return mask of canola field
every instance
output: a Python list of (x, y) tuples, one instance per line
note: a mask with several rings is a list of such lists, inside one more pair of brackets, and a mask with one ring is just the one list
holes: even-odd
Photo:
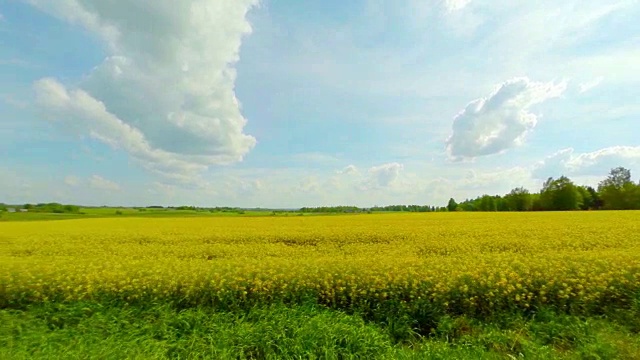
[(277, 303), (291, 304), (312, 301), (334, 308), (374, 312), (389, 303), (415, 314), (426, 311), (442, 313), (482, 315), (498, 311), (525, 311), (543, 306), (574, 313), (597, 313), (604, 308), (627, 308), (640, 292), (640, 212), (567, 212), (563, 213), (467, 213), (373, 214), (305, 217), (291, 216), (270, 217), (148, 218), (116, 218), (0, 223), (0, 308), (17, 308), (31, 304), (82, 301), (124, 304), (170, 303), (182, 307), (205, 305), (226, 309), (244, 308), (255, 305)]

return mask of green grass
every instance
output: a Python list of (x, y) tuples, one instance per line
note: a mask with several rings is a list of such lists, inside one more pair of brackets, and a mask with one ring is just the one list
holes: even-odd
[(81, 208), (79, 213), (58, 213), (36, 212), (17, 212), (13, 213), (5, 212), (0, 212), (0, 222), (5, 221), (40, 221), (91, 218), (132, 217), (164, 217), (168, 218), (189, 217), (248, 217), (271, 216), (285, 217), (290, 216), (353, 216), (362, 214), (324, 213), (273, 212), (272, 210), (245, 210), (240, 212), (234, 211), (217, 211), (213, 212), (207, 211), (160, 209), (147, 209), (141, 210), (134, 208), (100, 208)]
[[(230, 217), (245, 216), (250, 217), (261, 216), (298, 216), (298, 213), (278, 213), (274, 215), (272, 211), (242, 211), (241, 213), (233, 211), (224, 212), (220, 211), (215, 212), (187, 210), (157, 209), (147, 209), (141, 210), (133, 208), (101, 208), (81, 208), (79, 213), (57, 213), (35, 212), (17, 212), (13, 213), (5, 212), (0, 212), (0, 221), (34, 221), (91, 218), (122, 217), (165, 217), (169, 218), (182, 217)], [(310, 214), (303, 214), (307, 216)]]
[(313, 305), (286, 306), (274, 305), (233, 312), (222, 312), (203, 307), (178, 310), (167, 305), (139, 307), (101, 305), (97, 303), (36, 305), (23, 310), (0, 310), (0, 359), (88, 358), (110, 359), (141, 358), (178, 358), (182, 359), (203, 358), (225, 359), (246, 358), (286, 359), (303, 358), (353, 359), (498, 359), (521, 358), (546, 359), (637, 359), (640, 355), (640, 335), (628, 319), (638, 314), (627, 312), (611, 317), (578, 317), (543, 311), (533, 316), (500, 314), (497, 318), (483, 320), (445, 316), (438, 319), (429, 334), (422, 336), (412, 331), (408, 323), (404, 333), (396, 327), (392, 329), (388, 322), (369, 321), (357, 314), (350, 314)]
[(60, 214), (56, 213), (14, 213), (2, 212), (0, 215), (0, 221), (31, 221), (50, 220), (54, 220), (75, 219), (87, 217), (87, 216), (83, 214), (61, 213)]

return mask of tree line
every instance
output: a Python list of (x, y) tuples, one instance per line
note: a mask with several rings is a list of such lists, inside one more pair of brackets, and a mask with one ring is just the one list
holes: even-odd
[(446, 206), (412, 205), (394, 205), (365, 208), (350, 206), (320, 207), (302, 207), (299, 212), (331, 213), (416, 212), (467, 211), (560, 211), (583, 210), (625, 210), (640, 209), (640, 183), (633, 183), (631, 176), (631, 171), (623, 167), (618, 167), (611, 170), (606, 178), (598, 184), (596, 188), (589, 186), (576, 185), (570, 178), (563, 176), (556, 179), (551, 177), (546, 180), (539, 192), (531, 192), (523, 187), (515, 188), (505, 195), (490, 195), (486, 194), (473, 199), (467, 199), (459, 203), (452, 197)]
[(55, 203), (26, 204), (17, 206), (13, 206), (2, 203), (0, 203), (0, 212), (7, 211), (12, 208), (15, 209), (24, 209), (30, 212), (47, 213), (80, 213), (80, 207), (75, 205)]
[(618, 167), (611, 170), (607, 178), (599, 183), (597, 187), (576, 185), (572, 180), (565, 176), (555, 179), (551, 177), (544, 182), (541, 190), (535, 194), (522, 187), (516, 188), (503, 196), (495, 196), (485, 195), (458, 203), (452, 197), (446, 206), (449, 211), (559, 211), (582, 210), (625, 210), (640, 209), (640, 183), (634, 183), (631, 178), (631, 171), (623, 167)]
[(437, 212), (448, 211), (446, 207), (440, 207), (425, 205), (389, 205), (385, 206), (376, 206), (368, 208), (362, 208), (354, 206), (334, 206), (312, 207), (305, 207), (301, 208), (297, 211), (291, 211), (289, 212), (312, 213), (361, 213), (384, 212)]
[[(633, 183), (631, 175), (631, 171), (623, 167), (612, 168), (605, 180), (599, 183), (596, 187), (576, 185), (572, 180), (565, 176), (555, 179), (551, 177), (546, 180), (539, 192), (531, 192), (523, 187), (515, 188), (505, 195), (483, 195), (473, 199), (467, 199), (459, 203), (451, 197), (446, 206), (414, 205), (399, 205), (377, 206), (369, 208), (362, 208), (354, 206), (303, 207), (298, 210), (278, 210), (278, 212), (323, 213), (361, 213), (384, 212), (432, 212), (455, 211), (559, 211), (582, 210), (627, 210), (640, 209), (640, 183)], [(25, 209), (31, 212), (80, 213), (80, 207), (73, 205), (65, 205), (57, 203), (43, 203), (35, 205), (27, 204), (15, 207)], [(228, 207), (200, 208), (192, 206), (165, 207), (164, 209), (221, 212), (233, 212), (244, 213), (243, 209)], [(10, 206), (0, 203), (0, 212), (7, 211)], [(163, 209), (163, 206), (150, 206), (149, 209)]]

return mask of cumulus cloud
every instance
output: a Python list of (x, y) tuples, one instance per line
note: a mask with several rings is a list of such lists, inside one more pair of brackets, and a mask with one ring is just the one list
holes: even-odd
[(359, 173), (359, 171), (356, 166), (351, 164), (342, 169), (336, 171), (339, 174), (353, 175)]
[(449, 154), (455, 158), (471, 158), (498, 153), (521, 144), (527, 133), (537, 125), (537, 116), (529, 111), (530, 107), (543, 102), (548, 99), (560, 96), (565, 90), (567, 86), (566, 82), (554, 83), (534, 82), (525, 77), (510, 79), (500, 85), (487, 97), (475, 100), (470, 103), (454, 118), (452, 133), (446, 142)]
[(120, 187), (116, 182), (109, 180), (97, 175), (91, 175), (93, 176), (89, 179), (89, 183), (90, 187), (96, 189), (101, 190), (114, 191), (118, 191), (121, 189)]
[(534, 166), (533, 177), (540, 179), (544, 179), (550, 177), (557, 177), (562, 175), (595, 176), (605, 176), (612, 168), (620, 166), (632, 169), (640, 167), (640, 146), (614, 146), (591, 152), (576, 154), (572, 148), (563, 149), (548, 157)]
[(179, 2), (164, 0), (149, 2), (130, 0), (111, 2), (99, 0), (61, 0), (54, 3), (46, 0), (30, 0), (30, 3), (45, 11), (91, 31), (106, 43), (109, 54), (102, 64), (97, 65), (78, 85), (67, 86), (54, 79), (48, 78), (36, 82), (35, 89), (41, 104), (65, 122), (64, 126), (126, 151), (151, 169), (168, 173), (189, 169), (199, 171), (211, 165), (240, 161), (255, 145), (257, 139), (243, 132), (247, 121), (243, 116), (234, 89), (236, 74), (234, 65), (238, 60), (242, 37), (252, 31), (245, 14), (256, 4), (257, 0), (192, 0)]
[(393, 183), (398, 177), (400, 173), (403, 169), (403, 165), (396, 162), (391, 163), (383, 164), (382, 165), (371, 167), (368, 172), (369, 173), (371, 182), (375, 185), (381, 187), (386, 187)]
[(170, 175), (174, 172), (192, 172), (206, 169), (206, 165), (198, 161), (203, 161), (202, 157), (192, 156), (186, 156), (154, 148), (147, 140), (141, 131), (131, 126), (107, 111), (105, 105), (80, 89), (68, 91), (64, 86), (54, 79), (46, 78), (36, 82), (34, 86), (38, 103), (48, 109), (48, 115), (61, 122), (65, 128), (78, 134), (85, 134), (115, 148), (123, 149), (140, 161), (149, 169)]

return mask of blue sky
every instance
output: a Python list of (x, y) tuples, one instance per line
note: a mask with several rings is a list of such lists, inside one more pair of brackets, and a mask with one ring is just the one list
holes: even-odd
[(358, 1), (210, 0), (169, 1), (35, 0), (0, 2), (0, 202), (16, 203), (53, 201), (94, 205), (193, 204), (203, 206), (286, 207), (350, 204), (365, 206), (391, 204), (444, 204), (452, 196), (459, 200), (484, 194), (502, 194), (519, 185), (537, 191), (546, 177), (566, 175), (582, 184), (596, 185), (613, 166), (624, 166), (640, 173), (640, 104), (638, 100), (640, 75), (640, 1), (512, 1), (508, 5), (486, 0), (362, 0)]

